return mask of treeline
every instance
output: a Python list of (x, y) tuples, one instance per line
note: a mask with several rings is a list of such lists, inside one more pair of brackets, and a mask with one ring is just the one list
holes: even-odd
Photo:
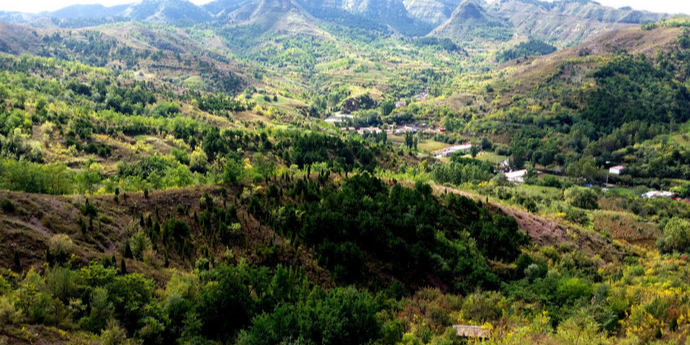
[[(368, 293), (351, 288), (338, 288), (328, 291), (310, 284), (299, 270), (282, 266), (274, 268), (245, 265), (221, 264), (211, 269), (202, 269), (195, 275), (174, 274), (161, 294), (155, 293), (155, 282), (137, 273), (127, 273), (126, 267), (112, 263), (109, 258), (100, 263), (92, 263), (87, 267), (75, 269), (69, 265), (50, 267), (43, 276), (31, 270), (25, 277), (8, 280), (0, 276), (0, 304), (3, 308), (3, 327), (18, 324), (40, 324), (66, 330), (77, 329), (99, 334), (101, 343), (114, 344), (131, 344), (126, 338), (137, 339), (144, 344), (197, 343), (236, 341), (241, 344), (273, 344), (292, 339), (301, 339), (315, 343), (336, 344), (364, 343), (381, 339), (385, 334), (385, 327), (377, 315), (383, 306)], [(77, 300), (83, 308), (74, 309)]]
[(557, 50), (557, 48), (544, 42), (545, 41), (531, 39), (530, 41), (521, 43), (509, 49), (507, 49), (499, 53), (496, 58), (499, 63), (501, 63), (520, 58), (526, 58), (530, 56), (538, 56), (551, 54)]

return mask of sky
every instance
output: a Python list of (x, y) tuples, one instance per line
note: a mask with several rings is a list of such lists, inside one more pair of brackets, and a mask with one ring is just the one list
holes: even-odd
[[(76, 4), (101, 4), (105, 6), (112, 6), (133, 3), (138, 0), (0, 0), (0, 11), (14, 11), (30, 13), (36, 13), (44, 11), (52, 11)], [(196, 4), (204, 4), (214, 0), (189, 0)]]
[[(137, 0), (0, 0), (0, 11), (17, 11), (30, 13), (34, 13), (44, 11), (53, 11), (74, 4), (88, 4), (99, 3), (108, 6), (131, 3)], [(681, 13), (690, 14), (690, 1), (684, 0), (598, 0), (601, 4), (614, 7), (618, 7), (629, 6), (636, 9), (646, 10), (654, 12), (660, 12), (676, 14)], [(213, 0), (190, 0), (197, 4), (205, 4)]]

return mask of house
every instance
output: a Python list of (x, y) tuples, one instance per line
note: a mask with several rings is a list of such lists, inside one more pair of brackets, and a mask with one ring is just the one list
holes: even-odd
[(472, 144), (466, 143), (468, 144), (453, 146), (443, 149), (443, 151), (439, 152), (436, 154), (436, 158), (450, 157), (451, 156), (456, 152), (467, 152), (472, 148)]
[(458, 337), (471, 338), (478, 338), (487, 339), (491, 337), (491, 330), (483, 328), (479, 326), (471, 326), (455, 325), (452, 327), (456, 330)]
[(508, 172), (504, 174), (507, 180), (514, 183), (524, 183), (524, 180), (527, 174), (527, 170), (517, 170), (519, 171), (514, 171)]
[(403, 99), (402, 101), (395, 102), (395, 107), (397, 108), (401, 108), (405, 107), (406, 103)]
[(642, 194), (641, 197), (644, 198), (652, 199), (661, 198), (670, 199), (675, 197), (676, 196), (674, 193), (666, 191), (649, 191), (649, 192)]
[(626, 168), (625, 166), (614, 166), (616, 167), (612, 167), (609, 169), (609, 173), (615, 175), (621, 175), (622, 173)]

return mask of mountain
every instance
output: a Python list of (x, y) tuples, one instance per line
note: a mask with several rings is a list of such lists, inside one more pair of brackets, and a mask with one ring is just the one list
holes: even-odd
[(668, 15), (634, 10), (627, 8), (618, 9), (604, 6), (592, 1), (584, 0), (567, 0), (551, 2), (546, 2), (534, 0), (500, 0), (487, 7), (489, 12), (511, 23), (521, 34), (567, 45), (589, 39), (610, 30), (621, 29), (649, 22), (654, 22)]
[(25, 22), (35, 17), (35, 15), (25, 13), (17, 12), (10, 12), (0, 11), (0, 21), (3, 22), (14, 23)]
[(423, 36), (432, 30), (433, 26), (414, 17), (408, 12), (402, 0), (327, 0), (323, 1), (315, 0), (297, 0), (301, 5), (314, 16), (325, 21), (351, 27), (388, 31), (387, 26), (398, 32), (408, 36)]
[(124, 5), (108, 7), (98, 4), (89, 4), (87, 5), (72, 5), (56, 11), (47, 13), (42, 13), (42, 15), (48, 16), (54, 18), (66, 19), (85, 18), (103, 18), (114, 17), (125, 11), (130, 5)]
[(274, 31), (283, 33), (302, 34), (317, 36), (323, 35), (323, 31), (314, 25), (318, 20), (305, 10), (298, 3), (293, 0), (256, 0), (252, 1), (232, 0), (220, 0), (220, 1), (208, 4), (206, 8), (219, 10), (218, 15), (221, 20), (225, 20), (228, 24), (247, 25), (254, 25), (258, 27), (263, 31)]
[(496, 41), (505, 41), (510, 40), (513, 35), (513, 31), (511, 25), (488, 12), (475, 0), (464, 0), (445, 22), (432, 31), (431, 36), (442, 38), (448, 38), (458, 42), (483, 40)]
[(342, 8), (350, 12), (366, 18), (371, 21), (380, 22), (388, 25), (404, 35), (413, 36), (422, 36), (431, 31), (434, 27), (426, 23), (418, 20), (409, 14), (402, 0), (348, 0), (343, 4)]
[(221, 16), (226, 15), (240, 8), (245, 5), (256, 2), (256, 0), (217, 0), (203, 5), (203, 8), (213, 16)]
[(409, 14), (415, 18), (427, 23), (438, 25), (444, 22), (451, 16), (453, 11), (458, 7), (461, 1), (459, 0), (405, 0), (404, 5)]
[(121, 13), (122, 16), (137, 21), (142, 21), (158, 23), (189, 22), (195, 22), (208, 21), (211, 17), (205, 10), (186, 0), (143, 0), (131, 5)]

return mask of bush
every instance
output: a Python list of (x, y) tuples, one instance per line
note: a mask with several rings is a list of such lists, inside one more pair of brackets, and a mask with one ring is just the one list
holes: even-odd
[(62, 263), (66, 262), (68, 256), (73, 248), (73, 243), (69, 236), (65, 234), (57, 234), (52, 237), (48, 242), (47, 255), (50, 263), (56, 262), (58, 263)]
[(539, 183), (541, 186), (559, 188), (559, 190), (562, 186), (561, 180), (557, 178), (557, 177), (549, 175), (547, 175)]
[(5, 213), (14, 213), (15, 211), (15, 206), (13, 202), (9, 200), (4, 200), (1, 205), (2, 208)]
[(598, 200), (598, 196), (596, 192), (591, 188), (585, 188), (575, 186), (577, 187), (572, 187), (565, 191), (565, 196), (566, 202), (572, 206), (584, 209), (594, 210), (599, 208)]
[(592, 284), (584, 279), (578, 278), (563, 278), (558, 282), (557, 293), (557, 297), (562, 304), (571, 304), (581, 299), (586, 299), (592, 296)]
[(14, 304), (10, 301), (8, 296), (0, 296), (0, 325), (10, 325), (20, 323), (22, 318), (21, 312), (17, 310)]
[(684, 219), (678, 218), (672, 218), (666, 225), (664, 229), (664, 239), (657, 244), (661, 247), (659, 249), (665, 252), (677, 251), (680, 252), (686, 252), (690, 251), (690, 222)]
[(329, 344), (340, 345), (373, 343), (381, 337), (381, 322), (377, 316), (379, 309), (373, 297), (366, 292), (361, 292), (351, 287), (349, 288), (339, 288), (326, 292), (319, 288), (315, 288), (304, 303), (294, 305), (288, 304), (281, 304), (270, 314), (264, 314), (255, 318), (251, 330), (240, 337), (239, 344), (255, 345), (264, 344), (278, 344), (287, 339), (301, 339), (307, 344)]
[(147, 250), (151, 249), (152, 245), (151, 241), (145, 233), (144, 231), (140, 230), (132, 236), (129, 242), (133, 258), (141, 261), (143, 258), (143, 253)]

